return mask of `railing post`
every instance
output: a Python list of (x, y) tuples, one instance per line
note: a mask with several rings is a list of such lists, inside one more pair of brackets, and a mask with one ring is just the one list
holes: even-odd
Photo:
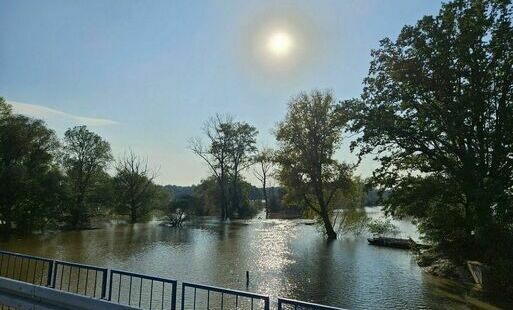
[(112, 296), (113, 274), (112, 270), (109, 269), (110, 274), (109, 281), (109, 295), (108, 300), (111, 301)]
[(176, 308), (176, 302), (177, 286), (178, 282), (176, 281), (174, 281), (172, 287), (172, 291), (171, 306), (171, 310), (175, 310)]
[(278, 300), (278, 308), (276, 309), (281, 310), (282, 310), (282, 301), (279, 297)]
[(53, 274), (54, 262), (52, 259), (52, 261), (48, 263), (47, 286), (48, 287), (52, 287), (53, 279)]
[(106, 270), (103, 272), (102, 279), (102, 285), (101, 298), (104, 299), (105, 299), (106, 295), (107, 281), (107, 276), (108, 270)]
[[(56, 283), (57, 275), (58, 265), (56, 261), (52, 261), (53, 268), (52, 266), (53, 271), (52, 282), (51, 287), (54, 288), (56, 287)], [(62, 281), (61, 279), (61, 283), (62, 285)], [(63, 268), (62, 266), (61, 268)], [(61, 277), (62, 279), (62, 276)]]
[(179, 310), (184, 310), (185, 306), (185, 286), (184, 282), (182, 282), (182, 286), (181, 303), (181, 309)]

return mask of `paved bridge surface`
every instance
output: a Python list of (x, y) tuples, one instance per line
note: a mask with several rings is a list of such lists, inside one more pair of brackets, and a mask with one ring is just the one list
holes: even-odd
[(23, 282), (11, 279), (0, 277), (0, 309), (17, 309), (52, 310), (65, 310), (74, 309), (78, 310), (93, 309), (106, 309), (119, 310), (138, 309), (129, 306), (116, 304), (103, 300), (67, 292), (59, 291), (54, 289)]

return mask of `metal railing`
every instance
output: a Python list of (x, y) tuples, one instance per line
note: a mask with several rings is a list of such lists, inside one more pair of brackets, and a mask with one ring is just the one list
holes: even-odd
[(175, 310), (176, 304), (177, 281), (172, 279), (161, 278), (142, 274), (112, 269), (110, 272), (109, 291), (109, 300), (121, 304), (132, 306), (136, 306), (141, 309), (166, 309)]
[(342, 310), (344, 309), (340, 308), (329, 306), (318, 304), (305, 302), (291, 299), (282, 298), (278, 298), (278, 310), (286, 310), (290, 309), (297, 310), (309, 309), (316, 310)]
[[(196, 309), (197, 307), (203, 309), (218, 309), (222, 310), (227, 309), (258, 309), (269, 310), (270, 307), (269, 296), (262, 295), (248, 292), (198, 284), (184, 282), (182, 283), (181, 304), (181, 310), (186, 309), (187, 304), (189, 309)], [(186, 291), (187, 287), (189, 292), (192, 291), (192, 298), (187, 298)]]
[(0, 251), (0, 276), (38, 285), (47, 286), (51, 286), (52, 277), (53, 261), (49, 259), (39, 257), (4, 251)]
[(64, 291), (90, 296), (94, 298), (100, 298), (104, 299), (106, 296), (108, 269), (94, 266), (75, 263), (71, 263), (57, 260), (54, 261), (53, 284), (53, 288)]
[[(123, 305), (143, 309), (163, 309), (176, 310), (178, 305), (177, 300), (177, 288), (178, 284), (176, 280), (157, 277), (142, 274), (75, 263), (66, 262), (22, 254), (0, 251), (0, 277), (9, 278), (37, 285), (50, 287), (57, 290), (74, 293), (100, 299), (106, 299), (123, 307)], [(211, 309), (228, 310), (235, 309), (270, 310), (270, 296), (243, 291), (186, 282), (182, 282), (180, 309)], [(342, 310), (340, 308), (282, 298), (278, 298), (277, 310), (300, 310), (304, 309), (321, 310)]]

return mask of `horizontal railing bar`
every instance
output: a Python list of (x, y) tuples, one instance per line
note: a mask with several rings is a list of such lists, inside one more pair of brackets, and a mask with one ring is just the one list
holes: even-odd
[(154, 276), (152, 276), (144, 274), (137, 273), (125, 271), (115, 269), (111, 269), (111, 272), (117, 274), (142, 278), (144, 279), (158, 281), (173, 284), (177, 284), (177, 280), (166, 278), (162, 278)]
[(278, 303), (290, 304), (291, 305), (298, 306), (302, 306), (316, 309), (329, 310), (344, 310), (343, 308), (333, 307), (334, 306), (329, 306), (313, 303), (300, 301), (291, 299), (283, 298), (278, 298)]
[(15, 253), (7, 251), (0, 250), (0, 254), (10, 255), (24, 258), (33, 259), (43, 261), (48, 263), (52, 263), (53, 261), (53, 260), (41, 257), (24, 254), (19, 253)]
[(58, 265), (62, 265), (74, 267), (79, 267), (91, 269), (98, 271), (102, 271), (106, 272), (109, 270), (106, 268), (104, 268), (91, 265), (76, 263), (67, 262), (58, 260), (55, 260), (56, 266)]
[(190, 287), (195, 288), (218, 292), (225, 293), (233, 295), (237, 295), (245, 297), (258, 299), (267, 300), (269, 299), (269, 296), (264, 295), (260, 294), (243, 291), (218, 287), (206, 285), (197, 284), (188, 282), (183, 282), (182, 285), (186, 287)]

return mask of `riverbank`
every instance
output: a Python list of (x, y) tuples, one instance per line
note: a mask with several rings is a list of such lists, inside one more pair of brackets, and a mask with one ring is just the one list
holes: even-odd
[[(443, 256), (432, 249), (417, 249), (415, 256), (418, 265), (426, 273), (441, 279), (445, 279), (456, 282), (463, 286), (468, 288), (469, 296), (473, 296), (482, 300), (502, 300), (501, 304), (508, 305), (503, 308), (510, 308), (513, 304), (513, 288), (501, 286), (501, 283), (495, 283), (491, 269), (480, 264), (479, 270), (476, 275), (472, 275), (468, 265), (465, 261), (460, 263)], [(500, 277), (510, 277), (513, 270), (508, 270), (505, 274), (501, 274)], [(474, 276), (477, 276), (481, 283), (476, 283)]]

